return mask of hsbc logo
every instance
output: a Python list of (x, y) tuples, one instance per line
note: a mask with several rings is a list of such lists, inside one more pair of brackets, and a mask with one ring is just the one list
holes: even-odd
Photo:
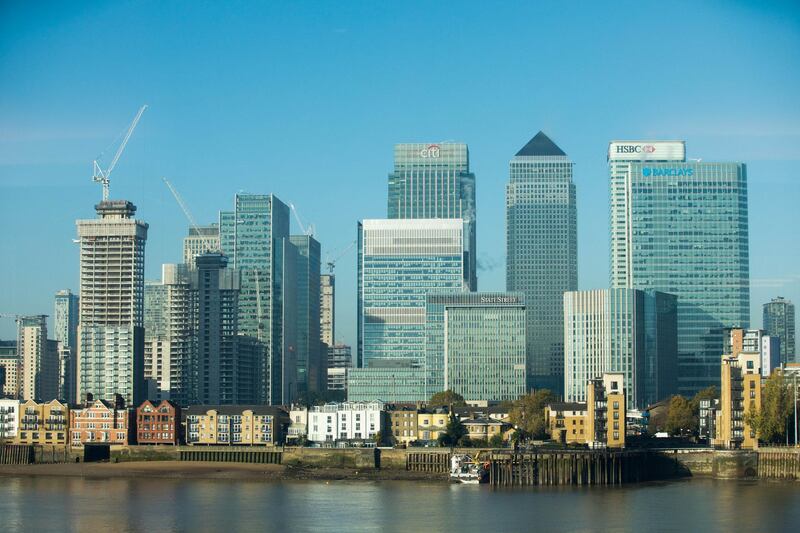
[(423, 158), (440, 158), (440, 146), (436, 144), (432, 144), (419, 151), (419, 156)]
[(621, 154), (643, 153), (648, 154), (652, 153), (656, 151), (656, 147), (652, 145), (616, 145), (616, 153)]

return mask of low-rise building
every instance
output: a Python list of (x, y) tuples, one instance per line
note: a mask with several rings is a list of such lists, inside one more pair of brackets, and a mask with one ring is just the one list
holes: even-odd
[(507, 431), (513, 427), (510, 424), (496, 420), (485, 418), (468, 418), (460, 420), (467, 430), (467, 434), (471, 441), (483, 441), (487, 443), (497, 435), (501, 436), (503, 440), (507, 440)]
[(19, 429), (14, 442), (18, 444), (55, 445), (66, 445), (68, 441), (69, 421), (70, 411), (68, 405), (57, 400), (53, 400), (46, 402), (37, 402), (32, 399), (21, 403), (19, 407)]
[(624, 374), (616, 372), (606, 372), (600, 377), (590, 380), (587, 389), (587, 408), (588, 444), (594, 448), (624, 448), (626, 433), (626, 393), (624, 387)]
[(388, 411), (389, 419), (389, 430), (394, 444), (407, 446), (416, 441), (418, 437), (418, 410), (416, 405), (402, 404), (396, 404), (389, 407)]
[(547, 425), (547, 430), (552, 440), (563, 444), (585, 444), (588, 440), (588, 429), (587, 418), (588, 412), (586, 403), (576, 402), (561, 402), (551, 404), (545, 407), (545, 417)]
[(88, 443), (103, 443), (113, 445), (128, 445), (134, 443), (134, 411), (124, 406), (124, 402), (119, 397), (116, 402), (97, 399), (88, 399), (84, 407), (70, 410), (69, 421), (70, 443), (72, 447), (81, 447)]
[(308, 421), (308, 441), (327, 446), (368, 445), (374, 444), (374, 439), (379, 432), (384, 436), (388, 436), (388, 416), (385, 403), (377, 401), (371, 402), (354, 402), (330, 403), (320, 406), (314, 406), (309, 410)]
[(157, 404), (147, 400), (136, 409), (136, 440), (138, 444), (155, 444), (176, 445), (181, 442), (181, 410), (178, 405), (168, 400), (163, 400)]
[(699, 405), (699, 438), (711, 443), (716, 434), (716, 420), (720, 405), (720, 399), (702, 399)]
[(446, 408), (438, 408), (436, 409), (419, 411), (417, 417), (417, 440), (423, 443), (428, 444), (436, 443), (440, 435), (445, 433), (447, 429), (447, 425), (450, 419), (450, 414)]
[(279, 445), (285, 442), (286, 433), (290, 422), (286, 412), (277, 407), (261, 405), (198, 405), (189, 407), (184, 410), (186, 444), (192, 445)]
[(14, 399), (0, 399), (0, 440), (12, 440), (16, 438), (19, 425), (19, 413), (20, 405), (18, 400)]
[(290, 423), (288, 429), (286, 440), (286, 444), (298, 444), (306, 439), (308, 431), (308, 409), (304, 406), (296, 406), (292, 405), (289, 412)]

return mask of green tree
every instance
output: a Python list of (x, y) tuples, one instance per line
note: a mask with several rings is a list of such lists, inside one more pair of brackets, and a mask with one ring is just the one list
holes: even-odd
[(793, 411), (793, 397), (790, 384), (784, 378), (780, 372), (774, 372), (767, 380), (762, 392), (761, 403), (761, 408), (758, 412), (753, 408), (747, 408), (749, 399), (745, 398), (745, 407), (747, 411), (744, 419), (756, 430), (759, 440), (768, 443), (777, 443), (784, 440), (786, 433), (788, 420)]
[(462, 422), (453, 416), (451, 415), (450, 419), (446, 427), (446, 431), (438, 436), (438, 440), (439, 446), (448, 447), (459, 445), (464, 445), (464, 438), (469, 439), (466, 428)]
[(383, 432), (379, 431), (373, 436), (374, 443), (375, 441), (376, 446), (380, 446), (385, 443), (384, 442)]
[(549, 404), (556, 401), (556, 397), (550, 390), (542, 389), (523, 396), (515, 401), (509, 413), (509, 418), (512, 424), (527, 437), (537, 439), (546, 437), (546, 422), (544, 418), (544, 409)]
[(502, 435), (498, 433), (498, 434), (493, 435), (489, 440), (489, 445), (493, 448), (500, 448), (504, 447), (505, 444)]
[(439, 392), (432, 395), (428, 403), (429, 406), (434, 407), (450, 406), (457, 407), (466, 406), (466, 403), (463, 397), (451, 390), (448, 390)]
[(697, 420), (694, 414), (691, 401), (680, 395), (676, 395), (671, 397), (669, 404), (667, 416), (665, 424), (665, 430), (671, 435), (684, 435), (691, 432), (696, 432), (697, 428)]

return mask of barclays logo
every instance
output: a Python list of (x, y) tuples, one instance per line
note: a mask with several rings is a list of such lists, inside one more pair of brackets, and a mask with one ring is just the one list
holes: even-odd
[(654, 176), (653, 177), (693, 177), (693, 168), (674, 168), (642, 167), (642, 175), (646, 177)]

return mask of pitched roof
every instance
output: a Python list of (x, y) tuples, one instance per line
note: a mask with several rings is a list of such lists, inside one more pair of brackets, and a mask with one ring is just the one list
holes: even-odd
[(516, 153), (516, 156), (565, 156), (566, 154), (546, 135), (540, 130), (527, 144)]

